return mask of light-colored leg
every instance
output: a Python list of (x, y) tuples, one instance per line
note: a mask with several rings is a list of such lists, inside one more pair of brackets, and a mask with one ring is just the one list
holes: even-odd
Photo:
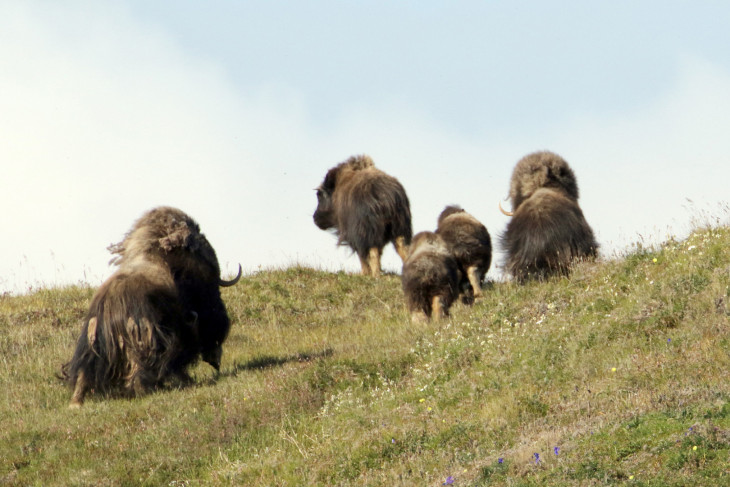
[(87, 388), (88, 387), (86, 381), (83, 371), (80, 371), (77, 377), (75, 386), (74, 391), (68, 408), (80, 408), (83, 404)]
[(478, 270), (476, 266), (472, 266), (467, 269), (467, 276), (470, 283), (473, 289), (474, 295), (475, 298), (482, 295), (481, 282), (481, 277)]
[(396, 238), (394, 242), (394, 246), (396, 250), (404, 263), (408, 255), (409, 246), (405, 244), (405, 237), (401, 236)]
[(369, 250), (368, 261), (371, 275), (376, 278), (380, 276), (381, 269), (380, 265), (380, 261), (381, 253), (380, 249), (374, 247)]
[(369, 276), (371, 274), (370, 270), (370, 266), (368, 258), (362, 257), (360, 257), (361, 266), (362, 274), (363, 275)]
[(432, 307), (431, 318), (434, 320), (439, 320), (445, 316), (445, 311), (442, 300), (440, 296), (434, 296), (432, 299)]

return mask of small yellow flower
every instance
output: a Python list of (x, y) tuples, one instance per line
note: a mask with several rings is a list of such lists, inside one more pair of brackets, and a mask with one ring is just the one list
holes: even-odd
[(656, 263), (658, 262), (658, 260), (655, 256), (655, 258), (653, 258), (653, 262)]
[(432, 407), (429, 406), (427, 409), (427, 411), (432, 411)]
[(618, 368), (614, 367), (610, 370), (615, 373), (617, 370), (617, 369)]
[(696, 451), (697, 450), (697, 446), (695, 446), (697, 445), (693, 446), (693, 451)]
[(634, 475), (630, 475), (629, 478), (629, 480), (633, 480), (634, 479)]
[(421, 403), (425, 402), (425, 400), (426, 399), (422, 398), (420, 399), (419, 400), (420, 404)]

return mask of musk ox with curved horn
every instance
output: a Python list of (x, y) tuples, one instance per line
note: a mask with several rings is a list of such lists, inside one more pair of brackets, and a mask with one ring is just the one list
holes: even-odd
[(371, 158), (365, 154), (351, 157), (328, 171), (322, 183), (317, 189), (318, 206), (313, 215), (314, 222), (321, 230), (336, 229), (339, 245), (349, 245), (359, 257), (363, 274), (376, 277), (381, 273), (380, 260), (383, 249), (388, 242), (392, 242), (401, 259), (405, 261), (412, 236), (412, 230), (409, 200), (403, 187), (398, 180), (376, 168)]
[(168, 207), (158, 207), (147, 212), (135, 223), (122, 242), (108, 247), (116, 256), (111, 262), (119, 267), (116, 272), (102, 284), (93, 297), (71, 360), (62, 367), (62, 374), (73, 390), (70, 407), (80, 407), (90, 389), (100, 393), (121, 392), (126, 395), (140, 395), (174, 377), (186, 382), (190, 380), (186, 369), (200, 357), (219, 370), (223, 342), (229, 333), (230, 323), (218, 286), (231, 286), (241, 278), (241, 267), (233, 280), (225, 281), (220, 278), (220, 268), (214, 250), (193, 219), (179, 209)]
[(578, 187), (575, 174), (564, 159), (551, 152), (543, 151), (530, 154), (521, 159), (514, 168), (511, 180), (509, 196), (512, 204), (512, 212), (501, 211), (512, 218), (501, 238), (501, 243), (507, 255), (505, 270), (521, 283), (532, 278), (542, 279), (551, 275), (561, 274), (568, 275), (572, 264), (575, 260), (594, 258), (597, 254), (598, 244), (578, 204)]
[(438, 319), (449, 314), (449, 309), (454, 300), (458, 297), (461, 277), (458, 264), (441, 236), (433, 232), (423, 231), (414, 236), (406, 259), (403, 266), (401, 279), (407, 306), (413, 322), (431, 318)]
[[(491, 264), (492, 254), (491, 238), (485, 226), (473, 216), (458, 206), (453, 205), (446, 207), (438, 217), (437, 229), (435, 233), (441, 236), (459, 265), (463, 282), (459, 284), (462, 291), (471, 287), (474, 297), (482, 296), (482, 281)], [(468, 297), (464, 301), (471, 301)]]

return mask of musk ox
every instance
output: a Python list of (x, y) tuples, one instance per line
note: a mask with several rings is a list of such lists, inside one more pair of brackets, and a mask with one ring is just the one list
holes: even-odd
[[(458, 206), (447, 206), (438, 217), (436, 233), (442, 238), (459, 265), (463, 282), (459, 284), (462, 292), (471, 288), (474, 298), (482, 295), (482, 281), (491, 263), (492, 254), (491, 239), (486, 227), (474, 217)], [(466, 302), (471, 301), (467, 296)]]
[(512, 218), (501, 238), (501, 244), (507, 255), (505, 270), (520, 282), (533, 278), (541, 279), (556, 274), (568, 275), (573, 261), (597, 256), (598, 243), (578, 204), (578, 187), (575, 174), (564, 159), (551, 152), (543, 151), (527, 155), (516, 164), (512, 175), (509, 194), (512, 205), (512, 212), (501, 211)]
[(334, 229), (338, 236), (338, 244), (350, 246), (360, 259), (363, 274), (376, 277), (381, 273), (380, 260), (383, 249), (388, 242), (392, 242), (401, 259), (405, 261), (412, 236), (411, 214), (408, 197), (402, 185), (394, 178), (376, 168), (371, 158), (366, 155), (352, 156), (328, 171), (321, 185), (316, 189), (318, 205), (313, 215), (314, 222), (321, 230)]
[(414, 236), (408, 255), (403, 265), (402, 276), (402, 285), (407, 305), (413, 321), (418, 321), (430, 318), (438, 319), (444, 316), (448, 316), (450, 306), (459, 295), (459, 285), (461, 277), (458, 264), (441, 236), (433, 232), (423, 231)]
[(220, 269), (214, 250), (193, 219), (178, 209), (160, 206), (146, 213), (135, 223), (122, 242), (108, 247), (116, 257), (110, 262), (118, 266), (116, 272), (103, 283), (93, 297), (72, 357), (62, 368), (62, 374), (73, 390), (70, 407), (80, 407), (89, 389), (104, 393), (120, 392), (126, 395), (140, 395), (174, 377), (186, 382), (190, 380), (186, 369), (200, 357), (218, 370), (224, 341), (230, 329), (230, 322), (218, 287), (234, 285), (241, 276), (240, 264), (237, 278), (227, 282), (220, 278)]

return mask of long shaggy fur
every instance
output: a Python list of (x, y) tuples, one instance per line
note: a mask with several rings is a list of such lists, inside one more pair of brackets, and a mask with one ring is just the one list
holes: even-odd
[(520, 282), (533, 278), (541, 279), (556, 274), (569, 275), (571, 264), (576, 260), (596, 257), (598, 246), (591, 228), (588, 224), (578, 204), (578, 186), (574, 173), (565, 160), (552, 152), (537, 152), (527, 156), (518, 162), (513, 172), (510, 188), (513, 216), (501, 238), (501, 243), (507, 255), (506, 270)]
[(352, 157), (329, 170), (317, 191), (318, 205), (313, 215), (314, 222), (321, 230), (333, 229), (337, 232), (339, 245), (349, 245), (360, 258), (364, 273), (376, 275), (380, 272), (380, 256), (385, 245), (390, 242), (394, 244), (401, 258), (405, 260), (412, 235), (411, 215), (409, 201), (403, 186), (394, 178), (376, 168), (369, 156), (361, 155)]
[(135, 223), (122, 242), (110, 247), (111, 252), (116, 255), (112, 261), (119, 269), (96, 291), (84, 321), (73, 357), (62, 367), (62, 374), (74, 391), (71, 405), (82, 405), (86, 392), (92, 389), (101, 393), (120, 392), (127, 395), (138, 395), (162, 384), (172, 376), (188, 381), (187, 368), (200, 356), (217, 369), (220, 363), (221, 347), (230, 330), (230, 322), (220, 295), (220, 270), (215, 252), (193, 219), (178, 209), (160, 206), (148, 212)]
[(408, 256), (403, 266), (401, 279), (407, 306), (414, 321), (423, 318), (438, 318), (442, 315), (447, 316), (451, 305), (458, 296), (459, 291), (460, 273), (457, 261), (451, 254), (445, 242), (438, 234), (431, 232), (419, 232), (413, 239)]
[(469, 291), (475, 296), (481, 295), (481, 288), (484, 277), (490, 267), (492, 256), (491, 238), (485, 226), (474, 217), (458, 206), (447, 206), (438, 217), (438, 224), (436, 232), (445, 242), (450, 252), (458, 263), (462, 276), (462, 281), (459, 287), (465, 295), (465, 301), (470, 302)]

